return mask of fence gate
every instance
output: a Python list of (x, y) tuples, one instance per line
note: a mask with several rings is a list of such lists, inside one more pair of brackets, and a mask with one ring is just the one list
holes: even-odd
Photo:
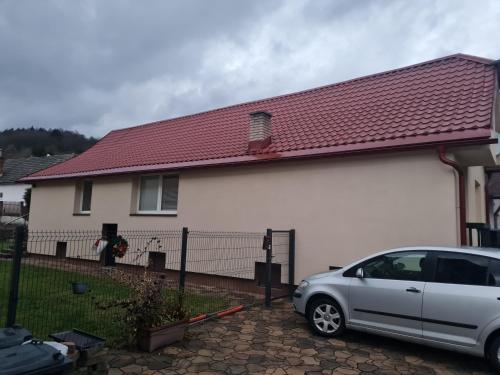
[(265, 278), (265, 303), (267, 307), (271, 307), (271, 301), (273, 300), (292, 296), (295, 283), (294, 274), (295, 276), (295, 230), (279, 230), (267, 229), (266, 236), (264, 242), (264, 247), (266, 251)]

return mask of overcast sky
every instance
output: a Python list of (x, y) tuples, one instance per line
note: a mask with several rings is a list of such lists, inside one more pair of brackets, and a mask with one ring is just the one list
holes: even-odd
[(113, 129), (179, 116), (218, 107), (319, 86), (459, 52), (500, 59), (500, 0), (434, 0), (364, 1), (340, 0), (282, 1), (274, 0), (252, 1), (222, 0), (172, 1), (98, 0), (80, 1), (58, 0), (0, 0), (0, 128), (36, 126), (73, 129), (88, 135), (101, 136)]

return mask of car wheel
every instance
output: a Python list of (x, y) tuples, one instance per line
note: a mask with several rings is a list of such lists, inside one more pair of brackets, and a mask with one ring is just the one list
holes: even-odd
[(493, 368), (497, 371), (500, 371), (500, 336), (497, 336), (490, 345), (488, 349), (488, 359)]
[(341, 335), (345, 329), (345, 321), (343, 312), (337, 302), (329, 298), (320, 298), (313, 301), (310, 305), (307, 312), (307, 316), (309, 324), (314, 332), (322, 336), (329, 337), (335, 337)]

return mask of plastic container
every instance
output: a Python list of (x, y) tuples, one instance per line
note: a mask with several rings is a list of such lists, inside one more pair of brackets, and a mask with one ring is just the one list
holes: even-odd
[(59, 375), (67, 373), (72, 367), (72, 362), (68, 359), (58, 350), (41, 342), (34, 341), (27, 344), (14, 346), (0, 350), (0, 374), (5, 375)]
[(77, 329), (73, 329), (72, 331), (67, 331), (50, 334), (49, 337), (53, 338), (57, 342), (70, 342), (74, 343), (76, 348), (80, 351), (85, 351), (91, 349), (101, 348), (105, 345), (105, 340), (99, 337)]
[(0, 329), (0, 349), (8, 348), (14, 346), (23, 344), (23, 343), (32, 339), (32, 335), (31, 332), (25, 329), (18, 325), (8, 328), (4, 328)]
[(71, 283), (72, 287), (72, 290), (74, 294), (84, 294), (88, 289), (88, 285), (84, 283), (78, 282), (73, 282)]

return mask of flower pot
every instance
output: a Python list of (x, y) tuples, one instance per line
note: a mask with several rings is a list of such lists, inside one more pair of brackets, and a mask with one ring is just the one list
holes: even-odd
[(182, 340), (184, 336), (186, 328), (188, 324), (188, 319), (183, 321), (177, 322), (160, 327), (154, 328), (145, 328), (138, 330), (137, 340), (139, 348), (144, 351), (151, 352), (157, 349)]
[(88, 289), (88, 285), (84, 283), (77, 282), (73, 282), (71, 283), (72, 287), (72, 290), (74, 294), (84, 294)]

